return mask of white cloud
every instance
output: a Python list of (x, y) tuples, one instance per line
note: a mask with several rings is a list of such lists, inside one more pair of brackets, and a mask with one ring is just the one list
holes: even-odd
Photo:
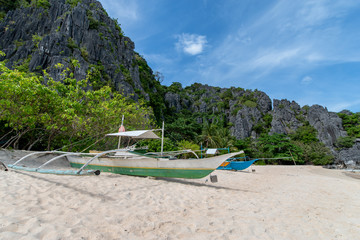
[(123, 23), (127, 21), (134, 21), (138, 20), (139, 16), (139, 11), (137, 3), (137, 1), (131, 0), (119, 0), (115, 1), (111, 0), (101, 0), (101, 2), (103, 6), (107, 11), (110, 15), (110, 16), (118, 18), (119, 22), (119, 23)]
[(289, 62), (289, 60), (293, 59), (297, 57), (300, 51), (299, 47), (294, 49), (284, 49), (273, 51), (273, 50), (269, 53), (262, 54), (262, 55), (252, 60), (252, 65), (256, 68), (261, 67), (265, 67), (265, 68), (273, 66), (279, 66)]
[[(346, 1), (314, 0), (294, 1), (280, 0), (271, 5), (255, 18), (250, 21), (243, 20), (239, 25), (239, 20), (234, 21), (228, 35), (216, 44), (203, 59), (200, 75), (208, 81), (227, 84), (230, 80), (235, 83), (250, 86), (254, 83), (260, 81), (270, 75), (280, 71), (284, 73), (290, 69), (293, 69), (291, 74), (296, 78), (317, 67), (347, 62), (355, 62), (360, 61), (359, 52), (354, 44), (360, 35), (343, 27), (343, 23), (354, 7), (359, 7), (359, 3), (353, 0)], [(302, 83), (309, 83), (309, 79), (305, 79)]]
[(305, 76), (301, 81), (301, 83), (305, 85), (309, 84), (313, 81), (312, 77), (308, 76)]
[(175, 37), (179, 38), (177, 44), (176, 42), (176, 47), (182, 51), (188, 54), (193, 55), (197, 55), (202, 53), (207, 43), (206, 36), (199, 35), (195, 34), (190, 34), (184, 33)]

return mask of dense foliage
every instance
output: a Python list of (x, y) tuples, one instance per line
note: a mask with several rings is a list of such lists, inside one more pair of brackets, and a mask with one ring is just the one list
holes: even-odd
[(345, 129), (350, 137), (360, 138), (360, 112), (356, 113), (352, 113), (350, 114), (342, 113), (338, 113), (339, 117), (341, 117), (343, 122), (343, 125)]
[(127, 128), (146, 128), (150, 126), (149, 116), (153, 113), (144, 104), (131, 101), (120, 94), (111, 91), (110, 87), (105, 86), (97, 90), (89, 91), (84, 90), (88, 83), (86, 80), (77, 81), (68, 73), (71, 69), (65, 69), (63, 82), (55, 82), (48, 76), (40, 77), (35, 75), (8, 69), (2, 61), (0, 67), (0, 120), (4, 127), (1, 128), (1, 139), (3, 147), (10, 146), (17, 149), (54, 149), (66, 146), (73, 147), (73, 143), (81, 139), (89, 140), (76, 148), (76, 150), (92, 142), (101, 140), (105, 133), (116, 131), (121, 121), (121, 116), (124, 115), (127, 122)]
[(360, 112), (356, 113), (346, 112), (337, 113), (340, 118), (342, 118), (343, 126), (347, 133), (349, 135), (345, 137), (340, 137), (337, 141), (337, 146), (339, 149), (346, 148), (350, 148), (354, 145), (355, 141), (356, 138), (360, 138)]

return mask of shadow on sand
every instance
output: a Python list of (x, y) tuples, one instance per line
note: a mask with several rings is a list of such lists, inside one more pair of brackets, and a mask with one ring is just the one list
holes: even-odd
[[(83, 194), (88, 195), (95, 198), (98, 198), (102, 200), (111, 201), (113, 201), (117, 200), (108, 196), (97, 193), (90, 192), (80, 188), (75, 187), (65, 183), (62, 183), (48, 179), (44, 177), (39, 176), (30, 174), (28, 173), (15, 170), (13, 170), (13, 171), (18, 173), (35, 179), (40, 180), (57, 185), (57, 186), (61, 186), (65, 188), (67, 188), (80, 193)], [(78, 177), (82, 177), (80, 176), (75, 176)]]
[(209, 188), (226, 190), (244, 192), (252, 192), (256, 193), (256, 192), (248, 190), (233, 188), (226, 187), (213, 185), (210, 185), (206, 183), (192, 182), (188, 180), (175, 178), (167, 178), (157, 177), (156, 180), (159, 180), (168, 182), (172, 182), (181, 184), (194, 186), (199, 187), (205, 187)]

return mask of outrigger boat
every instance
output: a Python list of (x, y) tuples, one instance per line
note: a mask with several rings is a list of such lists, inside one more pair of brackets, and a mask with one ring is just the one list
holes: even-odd
[[(109, 134), (106, 136), (112, 136), (119, 137), (119, 142), (118, 149), (95, 153), (78, 153), (51, 151), (49, 152), (35, 152), (23, 157), (13, 164), (7, 167), (22, 170), (47, 173), (68, 174), (73, 174), (77, 175), (84, 174), (100, 174), (99, 170), (101, 171), (127, 175), (140, 176), (164, 177), (173, 178), (202, 178), (208, 175), (212, 172), (222, 163), (227, 159), (235, 156), (244, 152), (236, 152), (208, 158), (199, 158), (196, 153), (190, 150), (186, 150), (169, 152), (163, 152), (163, 134), (162, 137), (162, 145), (160, 153), (141, 153), (133, 146), (120, 149), (120, 137), (128, 137), (134, 139), (160, 139), (152, 130), (141, 130), (139, 131), (127, 131)], [(17, 165), (30, 156), (45, 153), (60, 154), (52, 158), (37, 168), (28, 168)], [(51, 170), (43, 169), (43, 167), (56, 160), (65, 156), (70, 163), (71, 167), (80, 168), (78, 171), (69, 171)], [(186, 159), (176, 159), (177, 156), (185, 153), (193, 153), (196, 158)]]
[(237, 159), (242, 159), (240, 158), (229, 158), (229, 159), (223, 162), (217, 169), (220, 170), (226, 170), (239, 171), (244, 170), (251, 166), (254, 162), (258, 160), (259, 159), (255, 159), (246, 161), (240, 161)]
[[(195, 152), (188, 150), (155, 153), (153, 152), (142, 154), (144, 153), (137, 152), (135, 148), (128, 147), (126, 148), (102, 152), (93, 157), (87, 156), (69, 155), (67, 157), (72, 167), (80, 167), (81, 172), (84, 168), (93, 169), (127, 175), (160, 177), (179, 178), (202, 178), (208, 175), (216, 169), (225, 160), (241, 153), (242, 152), (231, 153), (214, 157), (200, 159)], [(130, 131), (108, 134), (108, 136), (127, 137), (135, 139), (160, 139), (152, 130), (143, 130), (141, 131)], [(192, 153), (197, 158), (185, 159), (177, 159), (176, 156), (186, 153)]]

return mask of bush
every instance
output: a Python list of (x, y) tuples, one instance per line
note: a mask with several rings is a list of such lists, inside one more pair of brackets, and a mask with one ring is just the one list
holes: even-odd
[(38, 45), (40, 41), (41, 41), (43, 37), (36, 34), (35, 34), (33, 35), (32, 36), (32, 40), (36, 47), (37, 49), (38, 47)]
[(317, 130), (313, 127), (307, 122), (305, 125), (298, 128), (295, 133), (290, 135), (291, 139), (295, 141), (300, 141), (306, 144), (318, 142), (319, 141), (317, 137)]
[(355, 138), (348, 136), (344, 137), (339, 137), (337, 140), (336, 145), (340, 148), (350, 148), (354, 145), (355, 141)]
[(305, 144), (301, 142), (296, 142), (294, 143), (302, 149), (302, 159), (308, 164), (321, 165), (325, 165), (330, 164), (333, 162), (334, 158), (330, 151), (323, 143), (317, 142), (318, 143)]
[(71, 7), (72, 8), (76, 7), (80, 1), (80, 3), (83, 1), (79, 0), (66, 0), (66, 4), (69, 4)]
[(32, 6), (41, 7), (45, 9), (51, 8), (50, 7), (51, 5), (48, 0), (32, 0), (31, 4)]

